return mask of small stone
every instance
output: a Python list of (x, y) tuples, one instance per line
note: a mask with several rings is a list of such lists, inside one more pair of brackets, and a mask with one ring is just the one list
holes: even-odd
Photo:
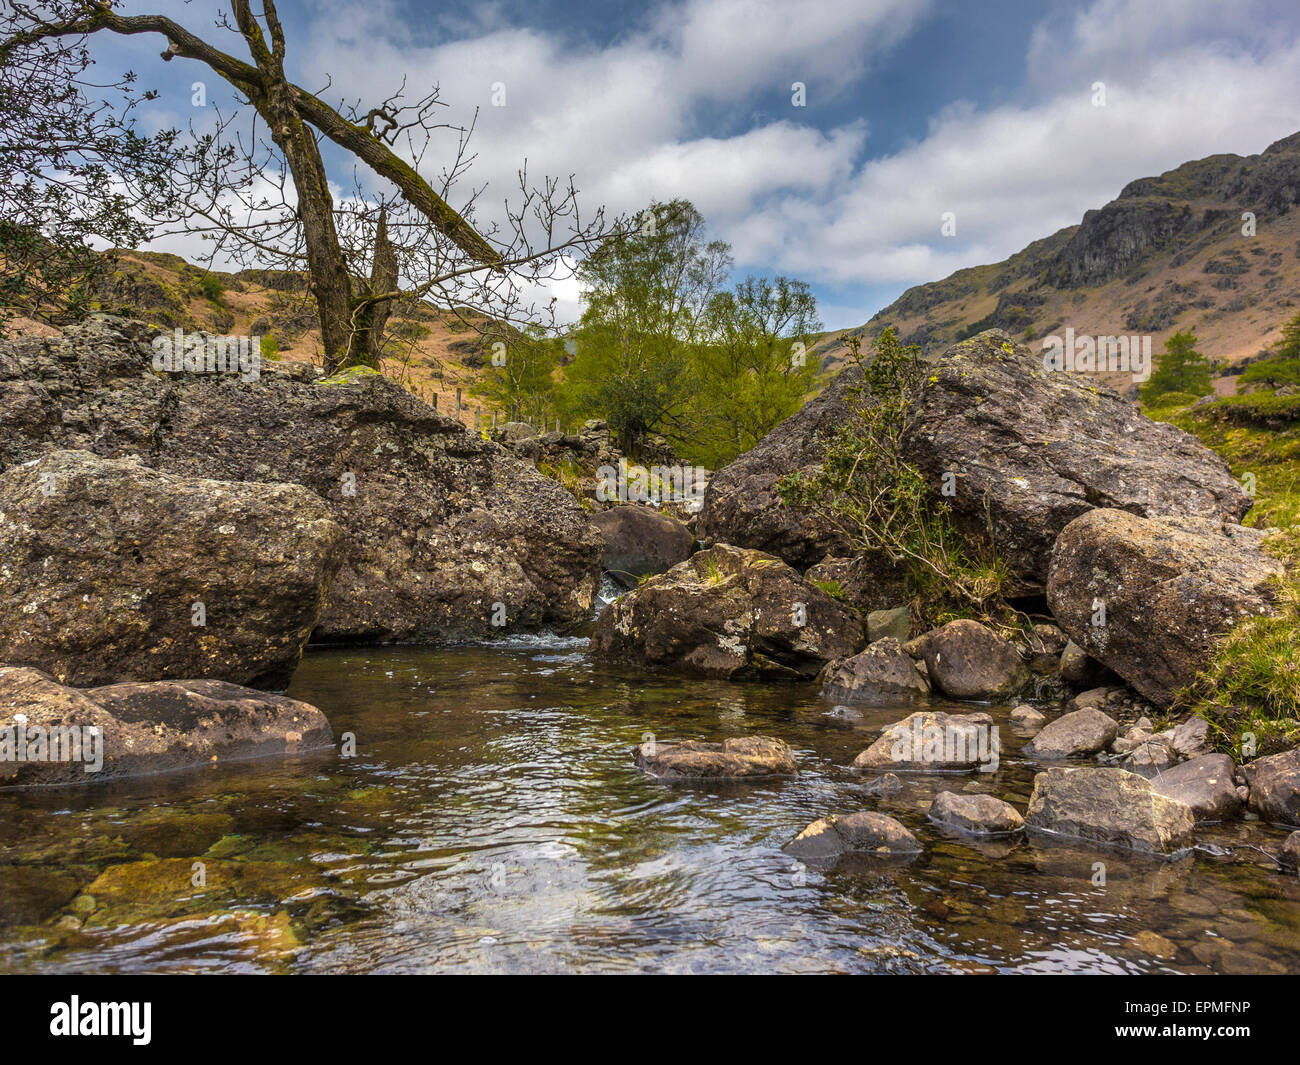
[(1107, 748), (1116, 738), (1119, 726), (1112, 718), (1096, 709), (1088, 708), (1070, 712), (1047, 725), (1023, 748), (1025, 754), (1032, 758), (1059, 759), (1092, 755)]
[(936, 797), (929, 811), (929, 818), (936, 823), (974, 834), (1000, 834), (1018, 831), (1024, 826), (1023, 818), (1013, 806), (988, 794), (962, 794), (946, 791)]
[(1026, 704), (1015, 707), (1010, 714), (1010, 723), (1020, 729), (1032, 729), (1039, 728), (1045, 724), (1047, 720), (1046, 716), (1033, 707)]
[(1173, 941), (1150, 930), (1144, 930), (1133, 937), (1132, 943), (1143, 953), (1154, 956), (1163, 960), (1171, 960), (1177, 955), (1178, 947)]
[(784, 847), (787, 853), (806, 858), (830, 858), (849, 853), (865, 853), (888, 857), (921, 853), (922, 848), (917, 838), (895, 819), (873, 811), (860, 811), (848, 815), (826, 817), (812, 823)]

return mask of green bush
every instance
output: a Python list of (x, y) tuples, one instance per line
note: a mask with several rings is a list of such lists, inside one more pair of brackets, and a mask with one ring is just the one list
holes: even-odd
[(810, 511), (843, 536), (858, 555), (885, 562), (886, 567), (900, 570), (923, 619), (944, 615), (974, 616), (994, 621), (1009, 614), (1001, 594), (1007, 576), (1005, 564), (993, 556), (986, 542), (975, 542), (956, 532), (947, 502), (919, 469), (906, 460), (903, 441), (916, 415), (916, 398), (924, 380), (918, 346), (902, 344), (891, 326), (875, 340), (873, 360), (864, 363), (857, 338), (848, 338), (850, 353), (863, 371), (863, 386), (849, 391), (847, 416), (829, 444), (822, 464), (813, 474), (790, 473), (776, 483), (782, 503)]

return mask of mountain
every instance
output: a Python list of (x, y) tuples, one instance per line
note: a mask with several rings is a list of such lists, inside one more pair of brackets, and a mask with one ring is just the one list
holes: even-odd
[[(1157, 355), (1172, 332), (1192, 328), (1204, 353), (1226, 361), (1236, 370), (1278, 341), (1282, 324), (1300, 305), (1300, 150), (1299, 132), (1252, 156), (1217, 155), (1184, 164), (1161, 175), (1131, 181), (1114, 201), (1086, 213), (1080, 223), (1031, 244), (1002, 262), (960, 270), (945, 279), (913, 287), (859, 328), (826, 335), (813, 350), (832, 368), (846, 359), (845, 335), (873, 336), (888, 324), (929, 355), (988, 328), (999, 327), (1030, 342), (1072, 326), (1076, 335), (1150, 334)], [(1255, 236), (1243, 236), (1243, 213), (1255, 214)], [(1218, 384), (1220, 391), (1233, 392), (1231, 371)]]

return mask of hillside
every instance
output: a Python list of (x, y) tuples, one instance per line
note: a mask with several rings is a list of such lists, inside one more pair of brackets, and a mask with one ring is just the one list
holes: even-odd
[[(280, 359), (321, 364), (322, 351), (314, 301), (307, 291), (305, 275), (296, 272), (248, 269), (232, 273), (205, 269), (175, 254), (119, 249), (115, 268), (97, 286), (94, 296), (101, 310), (139, 318), (161, 327), (208, 331), (221, 335), (270, 335)], [(468, 392), (488, 358), (488, 348), (479, 331), (491, 323), (472, 312), (454, 313), (420, 305), (396, 310), (389, 324), (388, 356), (383, 362), (384, 373), (450, 416), (455, 410), (457, 388), (462, 392), (461, 422), (472, 427), (477, 413), (489, 421), (492, 413)], [(13, 323), (22, 332), (55, 335), (58, 330), (22, 317)]]
[[(858, 329), (830, 334), (814, 349), (832, 367), (845, 359), (844, 333), (872, 335), (893, 324), (906, 341), (919, 343), (927, 354), (940, 352), (953, 343), (993, 326), (1032, 341), (1072, 325), (1077, 335), (1150, 334), (1154, 352), (1178, 329), (1193, 329), (1204, 353), (1237, 365), (1258, 355), (1278, 340), (1282, 324), (1300, 304), (1300, 143), (1299, 132), (1252, 156), (1217, 155), (1184, 164), (1161, 175), (1131, 181), (1114, 201), (1086, 213), (1081, 222), (1031, 244), (1002, 262), (960, 270), (943, 280), (914, 286)], [(1243, 236), (1242, 214), (1248, 211), (1256, 215), (1256, 236)], [(1231, 374), (1216, 385), (1225, 395), (1235, 391)]]

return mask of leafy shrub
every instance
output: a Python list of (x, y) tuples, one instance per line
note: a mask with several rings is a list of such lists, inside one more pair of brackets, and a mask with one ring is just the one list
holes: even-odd
[(858, 554), (877, 559), (902, 570), (909, 593), (921, 601), (921, 615), (958, 608), (987, 618), (990, 611), (1004, 612), (1001, 593), (1006, 577), (1005, 564), (993, 557), (985, 542), (972, 542), (955, 531), (949, 506), (920, 471), (906, 459), (903, 442), (915, 416), (916, 400), (924, 379), (918, 346), (902, 344), (892, 326), (876, 338), (874, 359), (864, 363), (857, 338), (848, 338), (850, 353), (863, 371), (863, 386), (849, 390), (847, 416), (828, 446), (822, 465), (812, 474), (792, 473), (778, 480), (778, 494), (784, 503), (806, 509), (838, 531)]

